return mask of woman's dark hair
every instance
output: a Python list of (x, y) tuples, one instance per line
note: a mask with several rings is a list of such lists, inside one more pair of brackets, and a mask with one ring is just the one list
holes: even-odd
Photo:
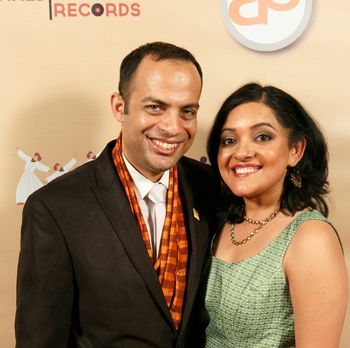
[[(311, 117), (297, 100), (287, 93), (273, 86), (262, 86), (256, 83), (250, 83), (241, 87), (227, 98), (222, 105), (217, 114), (208, 138), (207, 147), (208, 156), (216, 175), (220, 176), (217, 160), (220, 145), (221, 133), (223, 127), (230, 112), (236, 107), (244, 103), (255, 102), (261, 103), (271, 108), (281, 126), (287, 130), (289, 147), (294, 146), (300, 139), (306, 139), (306, 146), (304, 154), (296, 167), (288, 169), (281, 198), (280, 209), (285, 213), (291, 215), (308, 207), (318, 209), (323, 215), (328, 216), (328, 206), (324, 196), (328, 193), (328, 153), (326, 141), (316, 121)], [(219, 214), (223, 221), (241, 222), (243, 217), (243, 198), (235, 196), (225, 185)], [(294, 171), (300, 175), (302, 182), (302, 188), (295, 187), (290, 180), (290, 174)]]

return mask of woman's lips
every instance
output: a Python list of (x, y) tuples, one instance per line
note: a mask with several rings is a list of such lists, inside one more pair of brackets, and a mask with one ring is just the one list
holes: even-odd
[(252, 174), (258, 171), (261, 168), (258, 166), (237, 166), (233, 168), (234, 173), (238, 175), (241, 175)]

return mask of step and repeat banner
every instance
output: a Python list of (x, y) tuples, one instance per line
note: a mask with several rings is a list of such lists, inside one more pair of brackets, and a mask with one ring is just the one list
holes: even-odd
[[(117, 90), (119, 64), (125, 55), (138, 46), (150, 41), (167, 41), (186, 48), (194, 54), (203, 68), (204, 82), (196, 140), (187, 155), (202, 161), (206, 160), (205, 145), (207, 134), (216, 112), (224, 99), (234, 90), (246, 82), (256, 81), (265, 84), (272, 84), (285, 90), (301, 101), (320, 124), (326, 135), (330, 150), (331, 220), (337, 228), (343, 241), (346, 257), (350, 259), (350, 223), (348, 219), (350, 183), (347, 177), (350, 169), (350, 88), (350, 27), (348, 22), (350, 2), (344, 0), (332, 1), (303, 0), (125, 0), (0, 0), (1, 53), (0, 58), (0, 130), (1, 134), (0, 207), (0, 347), (7, 348), (14, 346), (15, 289), (22, 209), (29, 194), (59, 176), (88, 161), (94, 160), (107, 142), (119, 133), (119, 124), (113, 119), (109, 104), (110, 95)], [(350, 320), (347, 319), (342, 340), (342, 348), (350, 347)]]

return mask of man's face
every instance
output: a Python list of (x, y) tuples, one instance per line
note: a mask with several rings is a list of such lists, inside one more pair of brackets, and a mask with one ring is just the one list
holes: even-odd
[(141, 173), (150, 180), (156, 181), (160, 178), (164, 171), (176, 165), (181, 156), (187, 151), (193, 142), (196, 130), (197, 118), (201, 88), (201, 80), (196, 68), (191, 62), (166, 60), (156, 62), (147, 55), (141, 62), (130, 85), (127, 109), (128, 114), (124, 114), (125, 102), (118, 94), (113, 94), (111, 99), (114, 115), (122, 124), (123, 135), (122, 140), (122, 147), (123, 153), (131, 164)]

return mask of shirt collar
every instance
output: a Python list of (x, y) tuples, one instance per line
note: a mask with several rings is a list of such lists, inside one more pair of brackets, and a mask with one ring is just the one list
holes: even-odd
[[(155, 183), (151, 181), (145, 177), (138, 171), (133, 167), (131, 163), (127, 160), (123, 153), (122, 155), (125, 163), (125, 164), (130, 175), (133, 181), (133, 183), (136, 193), (141, 197), (139, 198), (144, 199), (154, 185)], [(164, 172), (164, 173), (157, 183), (162, 183), (168, 190), (169, 180), (169, 170), (168, 170)]]

